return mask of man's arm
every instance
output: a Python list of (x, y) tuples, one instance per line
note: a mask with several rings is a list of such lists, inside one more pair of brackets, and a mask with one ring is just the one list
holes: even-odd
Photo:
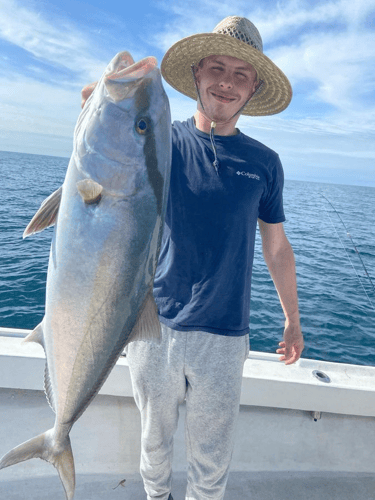
[(262, 239), (263, 255), (278, 293), (285, 317), (284, 341), (279, 343), (280, 347), (276, 352), (283, 355), (279, 361), (285, 361), (285, 364), (292, 364), (300, 358), (304, 345), (303, 336), (301, 331), (298, 302), (294, 254), (291, 246), (285, 234), (282, 223), (270, 224), (258, 219), (259, 226)]

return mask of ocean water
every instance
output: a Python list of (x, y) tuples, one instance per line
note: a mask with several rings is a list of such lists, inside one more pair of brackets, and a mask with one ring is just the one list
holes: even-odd
[[(303, 357), (328, 361), (375, 366), (375, 295), (370, 279), (375, 284), (375, 188), (355, 186), (324, 184), (285, 180), (284, 202), (286, 215), (285, 230), (295, 252), (302, 328), (306, 339)], [(24, 229), (44, 199), (62, 184), (69, 159), (63, 158), (6, 152), (0, 152), (0, 327), (32, 329), (42, 320), (44, 312), (45, 287), (52, 227), (23, 241), (22, 236)], [(278, 297), (262, 257), (260, 238), (258, 234), (254, 266), (251, 311), (251, 348), (256, 351), (275, 352), (282, 337), (284, 319)], [(364, 268), (346, 231), (349, 232), (364, 264)], [(322, 195), (329, 199), (334, 208), (324, 199)]]

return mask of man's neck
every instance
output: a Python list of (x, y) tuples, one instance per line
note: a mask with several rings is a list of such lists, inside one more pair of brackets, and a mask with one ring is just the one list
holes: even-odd
[[(238, 118), (234, 118), (227, 122), (222, 124), (218, 123), (215, 128), (215, 134), (222, 136), (228, 136), (235, 135), (238, 133), (236, 128), (235, 128)], [(211, 128), (211, 121), (199, 111), (199, 108), (194, 115), (195, 123), (197, 129), (209, 135)]]

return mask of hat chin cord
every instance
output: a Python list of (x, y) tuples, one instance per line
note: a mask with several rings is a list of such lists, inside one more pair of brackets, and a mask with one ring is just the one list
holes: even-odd
[(237, 115), (241, 113), (250, 100), (257, 92), (260, 88), (263, 82), (260, 80), (260, 84), (256, 90), (246, 101), (240, 108), (237, 112), (236, 112), (227, 120), (218, 122), (209, 117), (205, 110), (197, 83), (195, 72), (196, 68), (195, 64), (191, 65), (191, 69), (193, 76), (194, 83), (198, 98), (202, 110), (201, 112), (205, 118), (211, 122), (210, 129), (210, 139), (214, 156), (213, 166), (214, 166), (217, 175), (219, 175), (219, 169), (220, 165), (217, 156), (216, 146), (214, 138), (215, 129), (217, 125), (225, 124), (229, 122)]

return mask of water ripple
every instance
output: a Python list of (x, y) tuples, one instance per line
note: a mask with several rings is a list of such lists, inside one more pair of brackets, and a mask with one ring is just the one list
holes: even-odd
[[(373, 222), (375, 218), (375, 189), (366, 187), (332, 185), (294, 181), (286, 181), (284, 200), (286, 216), (285, 230), (295, 252), (301, 317), (306, 347), (303, 355), (308, 358), (347, 363), (375, 365), (375, 312), (365, 293), (375, 306), (375, 294), (344, 227), (336, 213), (324, 199), (321, 193), (329, 199), (342, 218), (361, 256), (371, 279), (375, 274), (375, 232)], [(258, 236), (254, 266), (251, 311), (251, 345), (254, 350), (274, 352), (282, 335), (283, 315), (262, 257), (260, 241)]]
[[(326, 196), (340, 214), (362, 258), (371, 278), (375, 280), (375, 188), (333, 185), (293, 181), (286, 181), (284, 198), (286, 217), (285, 230), (295, 252), (301, 316), (306, 346), (304, 357), (329, 361), (375, 365), (375, 312), (370, 306), (366, 292), (375, 305), (375, 295), (343, 226), (337, 215), (321, 195)], [(0, 152), (1, 187), (0, 226), (0, 326), (32, 329), (42, 320), (44, 312), (45, 286), (52, 228), (25, 240), (21, 239), (24, 229), (44, 199), (60, 186), (63, 181), (68, 162), (66, 158)], [(251, 307), (251, 348), (258, 351), (275, 352), (283, 332), (284, 317), (277, 295), (262, 256), (259, 233), (256, 242)]]

